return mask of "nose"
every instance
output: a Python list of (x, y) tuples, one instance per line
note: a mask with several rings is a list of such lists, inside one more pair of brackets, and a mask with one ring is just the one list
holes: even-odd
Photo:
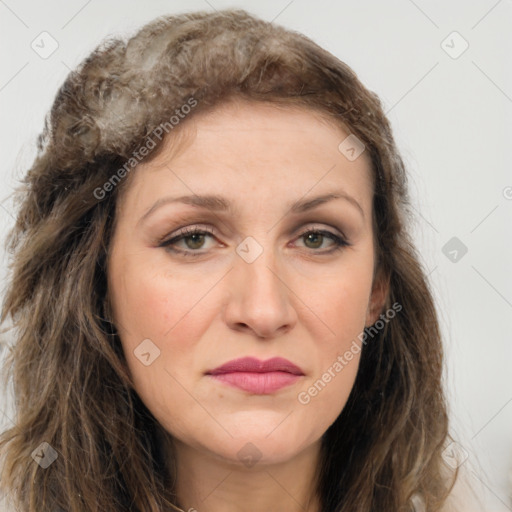
[(277, 265), (271, 250), (265, 249), (256, 259), (250, 263), (237, 255), (235, 259), (234, 268), (229, 274), (229, 300), (224, 311), (226, 324), (232, 329), (253, 334), (260, 338), (273, 338), (287, 332), (293, 328), (297, 321), (297, 314), (290, 300), (294, 295), (286, 281), (283, 271)]

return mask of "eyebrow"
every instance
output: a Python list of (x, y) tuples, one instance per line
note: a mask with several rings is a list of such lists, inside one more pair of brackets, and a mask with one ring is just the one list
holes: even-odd
[[(218, 212), (233, 212), (233, 204), (228, 200), (222, 196), (216, 195), (194, 195), (196, 194), (177, 197), (164, 197), (157, 200), (143, 215), (139, 220), (138, 225), (142, 222), (161, 206), (172, 203), (180, 203), (190, 205), (202, 209)], [(315, 208), (331, 200), (340, 199), (348, 201), (351, 204), (360, 212), (363, 218), (365, 217), (363, 209), (356, 199), (344, 192), (340, 192), (324, 194), (308, 200), (302, 199), (288, 205), (290, 212), (296, 214), (305, 212)]]

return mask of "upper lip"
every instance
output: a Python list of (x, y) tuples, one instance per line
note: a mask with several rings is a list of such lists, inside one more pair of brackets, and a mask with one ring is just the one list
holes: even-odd
[(214, 375), (236, 372), (248, 372), (261, 373), (281, 371), (297, 375), (304, 375), (303, 371), (296, 365), (284, 358), (276, 357), (263, 361), (253, 357), (245, 357), (226, 362), (226, 363), (214, 369), (208, 371), (207, 374)]

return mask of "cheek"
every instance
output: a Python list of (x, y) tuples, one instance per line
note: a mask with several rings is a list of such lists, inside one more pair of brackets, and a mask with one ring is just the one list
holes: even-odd
[(366, 266), (355, 266), (344, 269), (334, 278), (325, 282), (322, 288), (318, 290), (314, 298), (308, 298), (309, 303), (314, 304), (315, 310), (319, 312), (319, 317), (329, 329), (330, 335), (327, 339), (331, 341), (328, 343), (334, 347), (341, 347), (350, 342), (353, 337), (358, 335), (364, 328), (371, 290), (372, 279), (371, 268)]
[(121, 329), (125, 331), (131, 339), (138, 337), (153, 337), (157, 339), (162, 339), (188, 323), (184, 318), (198, 300), (198, 290), (190, 280), (184, 280), (148, 265), (148, 260), (141, 257), (134, 257), (113, 269), (112, 285), (111, 292), (114, 299), (114, 315)]
[(327, 428), (337, 417), (343, 408), (350, 393), (357, 375), (362, 347), (361, 339), (364, 328), (371, 287), (372, 277), (369, 265), (355, 265), (346, 271), (338, 273), (337, 278), (324, 287), (323, 292), (314, 297), (316, 310), (323, 324), (329, 328), (327, 337), (317, 337), (317, 346), (315, 351), (318, 357), (314, 375), (304, 384), (298, 397), (298, 402), (312, 413), (317, 411), (322, 418), (322, 428)]
[[(173, 274), (163, 271), (164, 265), (156, 264), (149, 254), (142, 251), (118, 259), (112, 269), (111, 278), (114, 313), (128, 363), (137, 392), (159, 422), (180, 439), (208, 439), (218, 427), (192, 397), (188, 390), (192, 391), (199, 370), (210, 352), (201, 351), (201, 341), (207, 339), (207, 330), (218, 321), (217, 316), (224, 299), (228, 279), (220, 283), (218, 273), (183, 271)], [(309, 353), (308, 360), (314, 370), (302, 387), (289, 399), (298, 414), (289, 432), (290, 442), (304, 438), (315, 440), (335, 421), (344, 406), (352, 388), (357, 373), (359, 358), (358, 354), (353, 354), (351, 360), (340, 364), (336, 358), (345, 354), (363, 329), (371, 284), (372, 259), (352, 255), (335, 269), (312, 271), (314, 266), (302, 266), (286, 280), (296, 295), (289, 295), (298, 313), (297, 332), (306, 333), (300, 349)], [(145, 366), (134, 356), (134, 349), (146, 338), (153, 340), (160, 350), (160, 354), (150, 366)], [(225, 407), (221, 402), (222, 396), (201, 395), (202, 387), (193, 392), (220, 417)], [(299, 392), (310, 401), (301, 403)], [(265, 428), (276, 421), (272, 418), (267, 425), (261, 420)], [(226, 413), (226, 421), (229, 426), (230, 413)], [(188, 411), (177, 415), (176, 411)]]
[[(186, 390), (190, 376), (190, 368), (194, 367), (194, 347), (200, 340), (206, 326), (211, 320), (207, 318), (199, 300), (205, 293), (190, 283), (190, 279), (184, 280), (148, 268), (147, 261), (143, 262), (141, 258), (134, 258), (116, 267), (112, 267), (111, 288), (114, 316), (128, 366), (137, 393), (156, 418), (167, 428), (178, 434), (184, 435), (188, 428), (179, 415), (175, 415), (171, 411), (182, 410), (184, 406), (190, 410), (195, 404)], [(149, 365), (144, 364), (136, 355), (149, 352)], [(146, 347), (144, 353), (138, 348), (142, 346)], [(148, 344), (148, 338), (154, 345)]]
[(342, 354), (334, 358), (316, 375), (304, 385), (297, 395), (297, 401), (303, 412), (304, 418), (317, 430), (322, 433), (335, 421), (343, 409), (353, 388), (359, 366), (360, 354), (353, 351), (349, 360)]
[(305, 381), (297, 396), (298, 406), (309, 429), (318, 435), (322, 435), (336, 419), (343, 409), (352, 390), (358, 371), (362, 346), (361, 337), (364, 327), (370, 282), (364, 275), (352, 274), (350, 278), (339, 280), (337, 284), (326, 288), (322, 299), (323, 307), (319, 308), (323, 322), (328, 326), (330, 334), (326, 337), (316, 337), (316, 347), (310, 352), (316, 356), (313, 374)]
[[(152, 386), (157, 390), (165, 383), (174, 382), (171, 375), (181, 382), (185, 382), (191, 377), (186, 373), (197, 366), (196, 349), (212, 321), (213, 309), (206, 307), (208, 300), (207, 293), (215, 282), (202, 276), (174, 275), (162, 271), (162, 266), (148, 264), (149, 257), (141, 254), (126, 260), (119, 260), (122, 264), (112, 268), (111, 291), (113, 297), (114, 315), (126, 358), (133, 377), (138, 383), (138, 390), (142, 392)], [(144, 366), (134, 353), (138, 351), (143, 341), (149, 339), (157, 347), (153, 349), (158, 356), (149, 367)]]

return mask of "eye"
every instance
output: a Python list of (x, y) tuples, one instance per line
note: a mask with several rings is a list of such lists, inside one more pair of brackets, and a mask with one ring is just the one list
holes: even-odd
[[(197, 227), (188, 227), (180, 231), (179, 234), (166, 241), (160, 243), (159, 247), (163, 247), (170, 252), (179, 253), (185, 256), (198, 256), (205, 253), (198, 253), (197, 250), (203, 248), (205, 237), (213, 237), (213, 232), (207, 228), (201, 229)], [(178, 242), (185, 242), (185, 250), (175, 248)]]
[(307, 248), (313, 249), (317, 249), (321, 248), (322, 243), (327, 239), (332, 240), (332, 250), (328, 251), (323, 251), (323, 253), (330, 253), (336, 250), (339, 250), (346, 246), (350, 245), (345, 239), (327, 230), (317, 229), (309, 229), (309, 230), (302, 232), (298, 239), (303, 239), (305, 243)]
[[(194, 257), (204, 255), (205, 251), (199, 252), (199, 249), (204, 249), (205, 240), (207, 237), (214, 238), (213, 231), (207, 228), (200, 228), (196, 226), (194, 227), (187, 227), (182, 230), (175, 236), (167, 240), (160, 242), (159, 247), (164, 247), (167, 251), (185, 256), (189, 256)], [(297, 239), (303, 239), (307, 248), (320, 254), (329, 254), (350, 245), (345, 239), (330, 231), (321, 229), (308, 229), (300, 234)], [(324, 251), (318, 251), (322, 246), (326, 239), (332, 242), (330, 250)], [(178, 243), (184, 243), (185, 247), (177, 248)]]

